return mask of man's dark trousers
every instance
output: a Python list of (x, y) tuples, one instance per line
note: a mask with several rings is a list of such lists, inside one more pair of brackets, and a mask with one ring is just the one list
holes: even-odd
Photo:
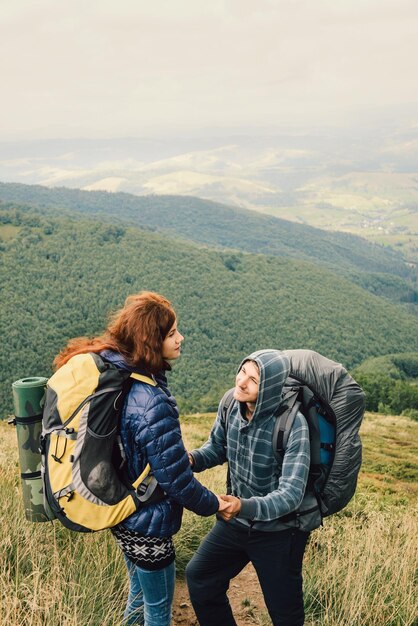
[(257, 573), (273, 626), (302, 626), (304, 622), (304, 613), (302, 583), (302, 561), (309, 533), (293, 529), (271, 532), (265, 532), (239, 528), (237, 522), (233, 523), (218, 520), (214, 527), (202, 542), (186, 569), (186, 576), (190, 597), (200, 626), (237, 626), (226, 594), (230, 582), (251, 560)]

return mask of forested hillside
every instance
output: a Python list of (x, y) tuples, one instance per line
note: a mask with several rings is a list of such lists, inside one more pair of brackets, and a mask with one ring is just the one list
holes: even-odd
[(259, 253), (301, 259), (325, 264), (338, 273), (348, 269), (393, 274), (408, 278), (412, 274), (400, 254), (389, 248), (370, 243), (363, 239), (346, 233), (329, 232), (243, 209), (231, 207), (189, 196), (136, 196), (124, 193), (91, 192), (62, 188), (50, 188), (34, 185), (9, 184), (0, 183), (0, 200), (70, 209), (81, 213), (85, 216), (99, 216), (103, 220), (118, 222), (121, 218), (133, 225), (147, 226), (172, 235), (217, 247), (226, 247), (253, 253)]
[(185, 337), (183, 356), (170, 376), (170, 383), (182, 410), (214, 410), (223, 391), (232, 383), (237, 364), (249, 351), (264, 347), (315, 349), (351, 368), (372, 356), (408, 350), (418, 351), (418, 319), (379, 297), (375, 296), (323, 267), (296, 260), (207, 249), (133, 227), (113, 225), (52, 212), (2, 204), (0, 208), (1, 272), (0, 330), (2, 338), (0, 350), (2, 416), (12, 410), (10, 388), (12, 381), (24, 376), (49, 375), (52, 358), (69, 337), (100, 332), (103, 328), (108, 310), (119, 307), (128, 294), (144, 289), (159, 291), (172, 299), (179, 315), (179, 326)]
[(418, 420), (418, 353), (408, 352), (409, 353), (392, 354), (366, 359), (362, 364), (355, 368), (354, 375), (366, 392), (366, 405), (369, 410), (390, 414), (404, 414)]
[(406, 281), (399, 276), (373, 272), (360, 272), (356, 271), (346, 274), (353, 282), (374, 294), (382, 296), (393, 302), (401, 303), (407, 311), (418, 316), (418, 291), (416, 281)]

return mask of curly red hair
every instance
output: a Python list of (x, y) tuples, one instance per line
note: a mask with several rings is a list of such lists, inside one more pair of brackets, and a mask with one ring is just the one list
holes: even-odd
[(162, 343), (176, 320), (176, 315), (171, 303), (164, 297), (154, 292), (144, 291), (137, 294), (128, 296), (123, 307), (112, 315), (109, 323), (103, 335), (91, 338), (87, 337), (80, 337), (70, 340), (67, 345), (55, 358), (53, 363), (55, 368), (61, 367), (74, 355), (89, 352), (97, 353), (106, 349), (114, 350), (122, 354), (130, 365), (135, 367), (144, 366), (150, 373), (155, 373), (163, 369)]

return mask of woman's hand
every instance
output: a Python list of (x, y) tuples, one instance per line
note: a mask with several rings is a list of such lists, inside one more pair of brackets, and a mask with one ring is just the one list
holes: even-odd
[(239, 514), (241, 507), (241, 502), (239, 498), (231, 495), (222, 495), (217, 497), (221, 504), (222, 502), (222, 508), (220, 504), (218, 512), (221, 517), (226, 521), (228, 521), (235, 517)]
[(229, 507), (229, 503), (224, 500), (219, 496), (217, 496), (219, 505), (218, 512), (219, 513)]

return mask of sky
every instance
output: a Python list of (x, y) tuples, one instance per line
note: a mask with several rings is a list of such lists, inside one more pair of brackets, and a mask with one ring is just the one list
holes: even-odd
[(403, 107), (416, 108), (418, 126), (418, 2), (414, 0), (0, 0), (0, 93), (1, 111), (0, 140), (85, 137), (100, 138), (178, 134), (215, 129), (229, 132), (252, 128), (299, 128), (316, 125), (344, 125)]

